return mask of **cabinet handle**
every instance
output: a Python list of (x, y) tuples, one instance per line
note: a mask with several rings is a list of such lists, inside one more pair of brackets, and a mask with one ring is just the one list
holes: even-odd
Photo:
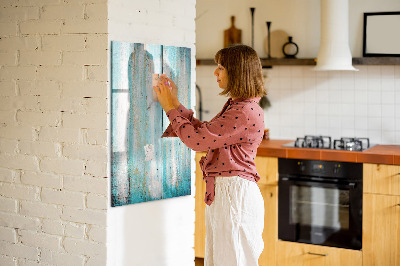
[(318, 253), (308, 252), (308, 254), (313, 255), (324, 256), (328, 256), (328, 254), (322, 254)]

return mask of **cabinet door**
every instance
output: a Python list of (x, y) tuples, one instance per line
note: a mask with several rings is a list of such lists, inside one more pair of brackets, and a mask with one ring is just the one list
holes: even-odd
[(400, 195), (400, 166), (393, 165), (373, 164), (363, 164), (363, 181), (364, 185), (363, 187), (364, 193), (374, 193), (392, 195)]
[(195, 184), (196, 189), (195, 194), (195, 257), (204, 258), (205, 254), (205, 208), (204, 197), (206, 188), (205, 187), (205, 183), (203, 180), (203, 174), (199, 166), (199, 161), (201, 157), (207, 154), (202, 152), (197, 152), (195, 156), (196, 165), (196, 169), (195, 173), (196, 177)]
[(282, 241), (278, 241), (277, 250), (277, 265), (280, 266), (347, 266), (362, 266), (362, 252), (360, 251), (345, 249), (313, 245)]
[(277, 234), (277, 216), (278, 190), (277, 186), (273, 186), (259, 185), (264, 201), (264, 207), (265, 211), (264, 220), (264, 228), (263, 233), (264, 249), (259, 259), (259, 266), (267, 266), (276, 265), (276, 260), (275, 256), (276, 252)]
[(258, 184), (267, 185), (277, 185), (278, 181), (278, 158), (260, 156), (256, 156), (255, 161), (257, 171), (261, 177), (261, 178), (258, 183)]
[(381, 265), (400, 266), (400, 196), (395, 196), (371, 194), (364, 194), (363, 199), (363, 265), (379, 266)]

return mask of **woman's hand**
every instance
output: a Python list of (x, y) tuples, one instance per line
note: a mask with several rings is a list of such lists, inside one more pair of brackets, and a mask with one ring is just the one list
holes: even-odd
[(169, 78), (168, 78), (166, 74), (162, 74), (161, 73), (160, 78), (164, 83), (167, 82), (170, 84), (171, 92), (172, 101), (175, 108), (178, 108), (180, 104), (177, 94), (178, 94), (178, 89), (175, 83)]
[(172, 94), (167, 78), (163, 77), (162, 76), (160, 80), (157, 85), (158, 86), (153, 86), (153, 90), (154, 90), (157, 96), (159, 103), (166, 113), (170, 110), (175, 108)]

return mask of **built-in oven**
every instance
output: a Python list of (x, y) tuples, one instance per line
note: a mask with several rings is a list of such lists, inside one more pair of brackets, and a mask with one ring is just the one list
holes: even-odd
[(363, 171), (362, 164), (357, 163), (326, 161), (289, 159), (279, 158), (278, 163), (279, 178), (278, 209), (278, 238), (282, 240), (328, 246), (360, 250), (362, 246), (362, 177)]

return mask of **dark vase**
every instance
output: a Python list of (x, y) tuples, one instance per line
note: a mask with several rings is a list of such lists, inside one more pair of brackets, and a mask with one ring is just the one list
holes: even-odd
[(285, 43), (282, 48), (282, 51), (285, 56), (285, 58), (296, 58), (297, 53), (298, 55), (299, 48), (298, 50), (298, 45), (292, 41), (292, 36), (289, 36), (288, 38), (288, 42)]

